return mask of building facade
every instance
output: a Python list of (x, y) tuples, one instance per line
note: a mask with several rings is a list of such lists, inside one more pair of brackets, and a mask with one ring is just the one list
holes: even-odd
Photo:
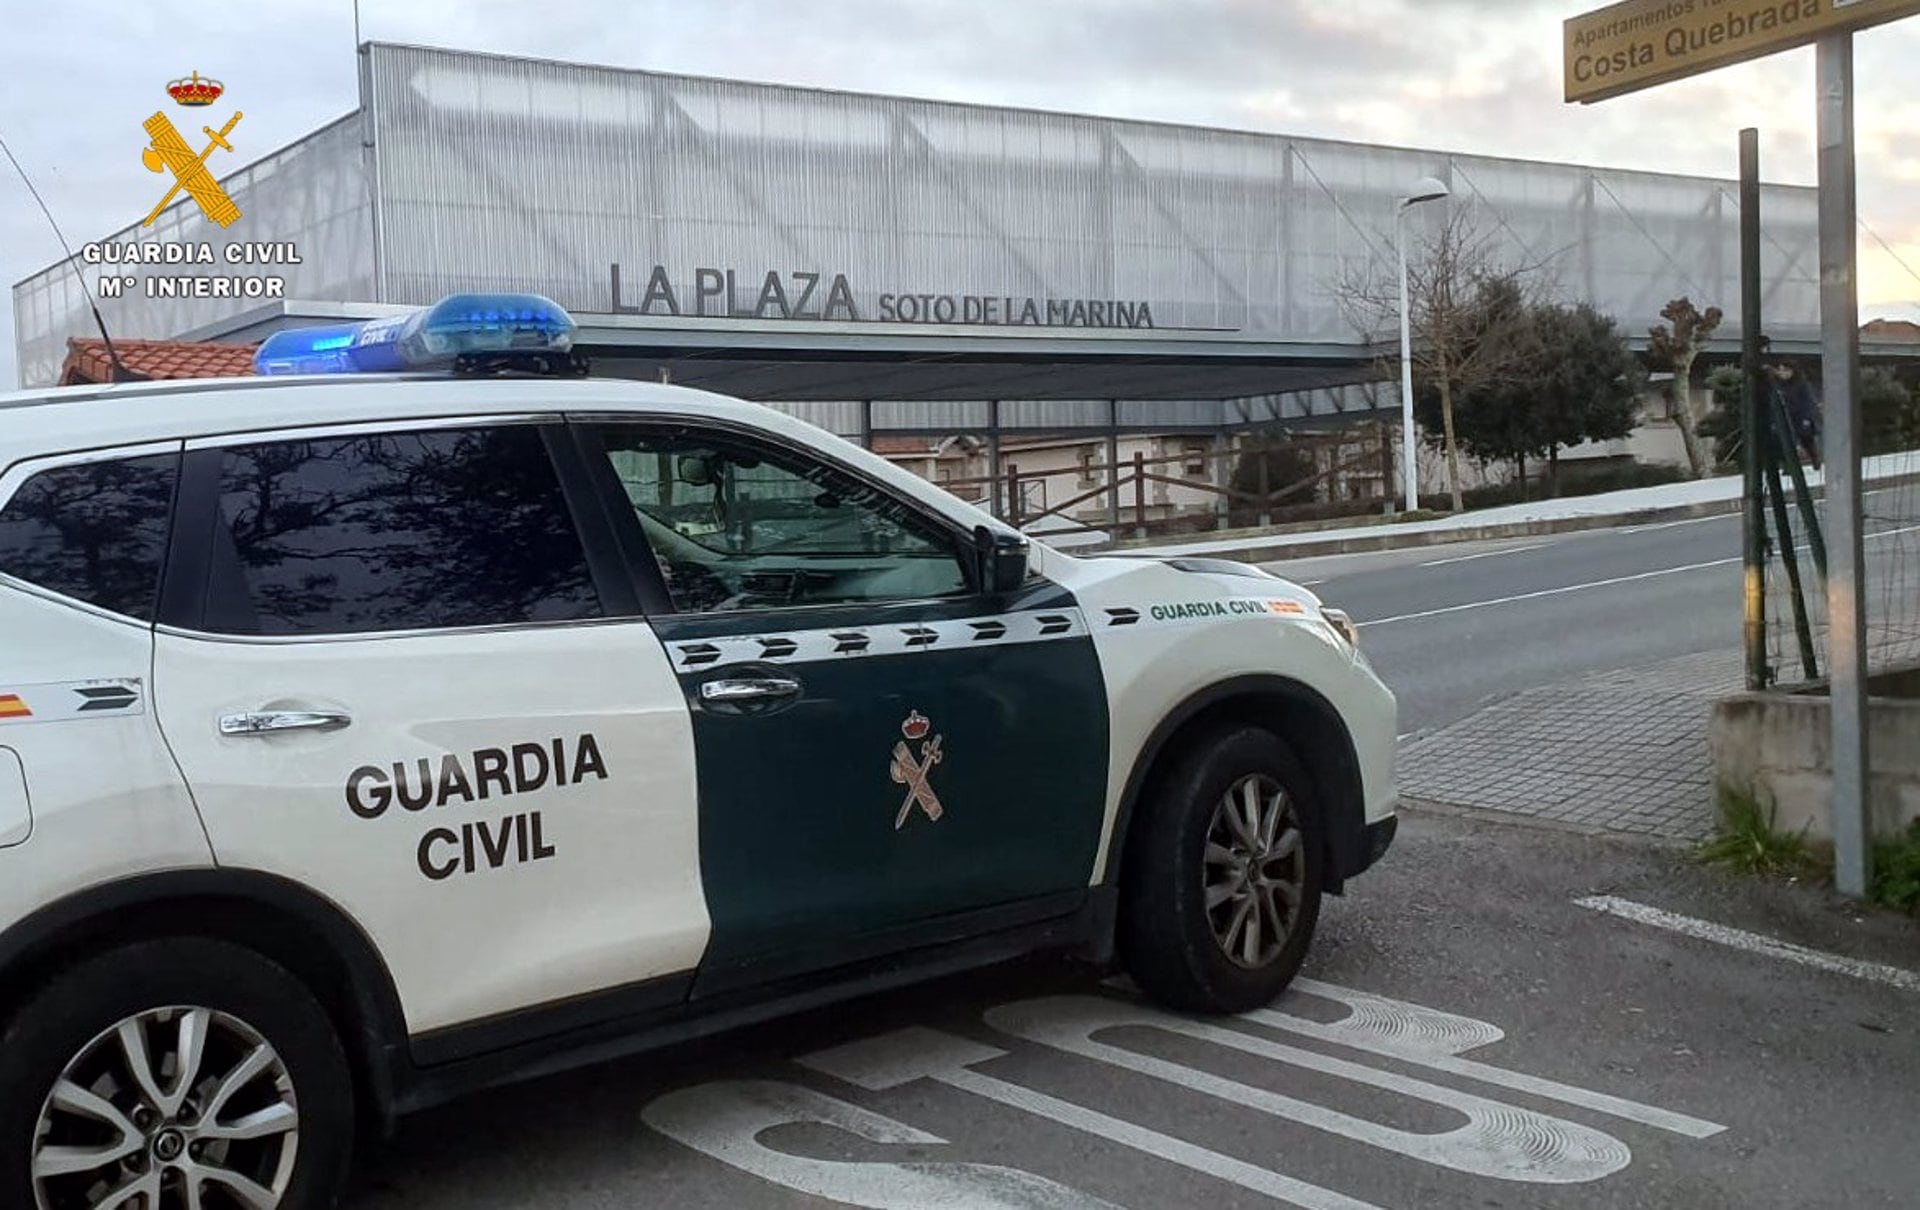
[[(924, 470), (978, 483), (978, 498), (1003, 513), (1051, 512), (1089, 483), (1085, 463), (1111, 464), (1104, 500), (1072, 506), (1084, 524), (1150, 509), (1164, 519), (1228, 508), (1220, 489), (1239, 434), (1278, 428), (1335, 429), (1397, 416), (1397, 394), (1378, 381), (1397, 332), (1361, 330), (1341, 288), (1393, 273), (1402, 193), (1420, 176), (1444, 180), (1451, 200), (1407, 211), (1408, 241), (1430, 236), (1448, 207), (1471, 206), (1500, 259), (1539, 266), (1553, 295), (1594, 305), (1640, 335), (1676, 295), (1727, 310), (1726, 344), (1738, 334), (1738, 191), (1730, 181), (758, 84), (371, 42), (360, 49), (360, 102), (354, 111), (221, 181), (242, 217), (223, 232), (187, 200), (89, 247), (244, 245), (284, 250), (284, 262), (254, 266), (56, 264), (14, 286), (19, 367), (27, 385), (53, 383), (74, 339), (93, 335), (89, 291), (118, 337), (251, 343), (284, 326), (374, 317), (464, 291), (537, 291), (572, 311), (597, 372), (687, 383), (766, 402), (865, 443), (909, 438), (943, 450)], [(1778, 344), (1811, 341), (1819, 316), (1815, 192), (1771, 185), (1763, 190), (1765, 319)], [(191, 277), (248, 275), (277, 282), (272, 297), (193, 297)], [(1323, 487), (1327, 503), (1387, 494), (1388, 460)], [(1164, 475), (1175, 461), (1204, 448), (1207, 470)], [(117, 297), (102, 297), (109, 277), (128, 282)]]
[[(223, 233), (185, 201), (109, 242), (242, 241), (291, 243), (300, 263), (275, 266), (284, 299), (120, 297), (101, 301), (110, 324), (129, 337), (251, 339), (279, 324), (423, 303), (462, 290), (537, 290), (577, 313), (607, 351), (677, 349), (683, 361), (712, 360), (715, 346), (765, 345), (771, 359), (736, 374), (736, 393), (773, 400), (998, 399), (1171, 400), (1186, 404), (1315, 391), (1338, 394), (1336, 363), (1364, 361), (1379, 333), (1358, 333), (1338, 297), (1342, 281), (1391, 264), (1397, 199), (1414, 178), (1435, 174), (1485, 219), (1512, 256), (1545, 266), (1563, 298), (1589, 301), (1639, 332), (1678, 294), (1721, 304), (1738, 324), (1737, 189), (1724, 181), (765, 85), (374, 43), (363, 47), (359, 108), (223, 181), (243, 217)], [(1811, 328), (1818, 316), (1814, 193), (1806, 188), (1768, 187), (1763, 205), (1767, 324), (1777, 332)], [(85, 291), (105, 269), (55, 265), (14, 287), (21, 368), (29, 385), (53, 380), (69, 337), (88, 334)], [(769, 372), (808, 342), (866, 356), (926, 357), (990, 340), (1031, 373), (988, 373), (979, 392), (948, 375)], [(1059, 373), (1145, 351), (1206, 366), (1244, 365), (1242, 374)], [(1416, 234), (1441, 216), (1427, 206), (1410, 212)], [(930, 415), (926, 428), (981, 428)], [(1064, 408), (1037, 423), (1079, 419)], [(856, 427), (829, 409), (827, 427)]]

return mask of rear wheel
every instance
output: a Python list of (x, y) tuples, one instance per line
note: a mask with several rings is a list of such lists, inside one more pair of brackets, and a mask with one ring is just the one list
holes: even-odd
[(331, 1023), (305, 986), (279, 966), (241, 947), (202, 938), (138, 943), (103, 954), (60, 975), (18, 1013), (0, 1037), (0, 1205), (54, 1210), (324, 1210), (336, 1201), (349, 1156), (353, 1114), (349, 1068)]
[(1263, 728), (1237, 727), (1223, 730), (1188, 749), (1154, 784), (1127, 855), (1123, 886), (1121, 949), (1130, 974), (1151, 997), (1179, 1010), (1239, 1013), (1269, 1003), (1289, 984), (1305, 959), (1319, 915), (1325, 849), (1312, 782), (1285, 742)]

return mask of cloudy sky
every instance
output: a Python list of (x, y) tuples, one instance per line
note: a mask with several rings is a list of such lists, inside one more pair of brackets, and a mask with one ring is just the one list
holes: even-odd
[[(360, 0), (362, 37), (717, 76), (1650, 169), (1735, 176), (1737, 129), (1759, 126), (1765, 176), (1789, 183), (1813, 182), (1813, 51), (1805, 49), (1593, 107), (1562, 104), (1560, 22), (1595, 5), (1588, 0), (820, 0)], [(256, 159), (357, 106), (352, 0), (217, 4), (185, 0), (65, 0), (56, 8), (0, 0), (0, 68), (8, 80), (0, 130), (76, 246), (138, 220), (152, 200), (154, 177), (141, 165), (139, 123), (165, 81), (194, 68), (272, 103), (247, 107), (243, 160)], [(1911, 84), (1920, 54), (1920, 19), (1863, 33), (1857, 51), (1861, 218), (1891, 249), (1862, 233), (1862, 298), (1868, 315), (1920, 297), (1920, 101)], [(59, 246), (10, 168), (0, 161), (0, 277), (8, 286), (61, 257)], [(10, 290), (0, 301), (0, 390), (16, 381)]]

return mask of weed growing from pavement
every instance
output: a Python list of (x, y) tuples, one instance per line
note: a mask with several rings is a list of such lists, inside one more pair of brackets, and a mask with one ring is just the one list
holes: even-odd
[(1700, 846), (1697, 855), (1705, 863), (1724, 866), (1748, 874), (1801, 874), (1810, 872), (1814, 864), (1804, 833), (1785, 833), (1776, 829), (1774, 804), (1763, 804), (1755, 793), (1720, 783), (1716, 790), (1719, 826), (1717, 835)]
[(1920, 821), (1915, 821), (1903, 837), (1876, 842), (1874, 849), (1873, 877), (1870, 895), (1873, 900), (1884, 905), (1920, 915)]
[[(1700, 845), (1695, 854), (1700, 861), (1752, 875), (1783, 875), (1814, 878), (1831, 883), (1832, 871), (1831, 853), (1822, 846), (1819, 852), (1808, 842), (1804, 829), (1798, 833), (1783, 832), (1775, 826), (1775, 809), (1771, 803), (1763, 804), (1755, 793), (1722, 783), (1716, 789), (1719, 825), (1716, 836)], [(1867, 898), (1875, 903), (1920, 916), (1920, 820), (1916, 820), (1901, 837), (1874, 842), (1873, 877)]]

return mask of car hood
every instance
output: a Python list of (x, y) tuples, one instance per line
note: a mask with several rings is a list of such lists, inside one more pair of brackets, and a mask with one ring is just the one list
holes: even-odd
[(1257, 566), (1232, 560), (1200, 557), (1172, 557), (1155, 560), (1179, 571), (1208, 578), (1239, 594), (1255, 593), (1291, 599), (1317, 609), (1323, 604), (1316, 595), (1294, 582)]
[(1115, 555), (1084, 557), (1051, 552), (1051, 558), (1075, 565), (1096, 580), (1138, 572), (1147, 567), (1160, 567), (1197, 577), (1225, 595), (1246, 597), (1254, 596), (1295, 601), (1317, 613), (1324, 605), (1319, 597), (1301, 585), (1251, 564), (1225, 559), (1191, 556), (1157, 557), (1141, 555)]

